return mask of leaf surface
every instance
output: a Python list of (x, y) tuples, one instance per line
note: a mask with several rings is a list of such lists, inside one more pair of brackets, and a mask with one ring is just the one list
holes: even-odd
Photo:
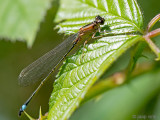
[[(86, 46), (86, 48), (81, 48), (77, 53), (72, 56), (67, 58), (60, 70), (59, 74), (58, 74), (54, 84), (54, 89), (51, 96), (49, 104), (50, 108), (48, 116), (48, 120), (65, 119), (69, 118), (72, 113), (79, 104), (82, 99), (83, 99), (85, 94), (88, 90), (95, 82), (109, 67), (116, 59), (130, 47), (136, 43), (140, 40), (142, 40), (142, 36), (138, 33), (143, 33), (142, 27), (143, 25), (142, 15), (136, 1), (134, 0), (98, 0), (100, 1), (94, 0), (61, 0), (60, 4), (61, 4), (56, 20), (58, 22), (64, 20), (64, 21), (60, 23), (57, 27), (60, 33), (64, 33), (68, 34), (77, 32), (79, 28), (93, 21), (96, 15), (102, 16), (106, 19), (105, 24), (102, 28), (107, 29), (107, 25), (111, 31), (105, 34), (111, 34), (114, 36), (107, 36), (99, 39), (93, 43)], [(130, 35), (125, 34), (135, 33)], [(122, 33), (124, 35), (118, 35)]]
[(136, 0), (61, 0), (60, 4), (61, 4), (59, 11), (55, 20), (57, 23), (63, 20), (65, 21), (61, 23), (56, 27), (59, 28), (59, 32), (62, 33), (68, 34), (78, 32), (79, 28), (86, 24), (91, 22), (94, 20), (95, 16), (99, 15), (105, 18), (105, 25), (109, 26), (111, 33), (116, 34), (127, 33), (140, 31), (138, 32), (143, 33), (142, 26), (143, 28), (143, 20), (141, 12), (137, 3)]
[(49, 7), (50, 0), (4, 0), (0, 0), (0, 12), (1, 10), (0, 17), (0, 37), (10, 39), (11, 41), (15, 41), (17, 40), (22, 41), (26, 41), (29, 47), (33, 44), (35, 37), (40, 25), (40, 23), (42, 20), (45, 14), (45, 12)]
[(93, 84), (116, 59), (127, 49), (131, 46), (135, 44), (138, 40), (142, 38), (141, 36), (137, 35), (118, 35), (120, 36), (105, 37), (100, 39), (94, 43), (88, 45), (85, 53), (79, 52), (83, 50), (81, 50), (76, 54), (68, 58), (65, 63), (61, 68), (61, 71), (60, 71), (54, 84), (54, 89), (50, 98), (50, 109), (48, 118), (49, 120), (56, 119), (65, 119), (69, 117), (73, 111), (78, 105), (81, 100), (84, 96), (87, 91)]
[[(86, 103), (79, 109), (75, 112), (71, 118), (71, 120), (75, 120), (77, 118), (80, 120), (96, 120), (98, 119), (103, 120), (125, 120), (138, 119), (141, 117), (145, 117), (149, 119), (154, 119), (158, 120), (160, 118), (159, 115), (159, 109), (154, 109), (159, 107), (159, 98), (157, 101), (153, 101), (159, 92), (160, 88), (160, 69), (156, 70), (153, 70), (135, 77), (129, 82), (117, 88), (104, 93), (98, 101), (92, 100)], [(158, 110), (154, 112), (156, 113), (151, 113), (152, 109)], [(150, 109), (147, 109), (147, 105), (150, 103), (149, 107), (151, 105)], [(155, 105), (155, 107), (152, 106), (153, 105)], [(146, 111), (143, 110), (146, 109)], [(148, 111), (149, 113), (146, 112)]]

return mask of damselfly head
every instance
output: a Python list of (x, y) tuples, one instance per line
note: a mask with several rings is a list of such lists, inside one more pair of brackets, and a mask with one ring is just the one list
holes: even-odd
[(95, 17), (95, 21), (100, 24), (103, 25), (105, 21), (105, 19), (98, 15), (98, 16)]

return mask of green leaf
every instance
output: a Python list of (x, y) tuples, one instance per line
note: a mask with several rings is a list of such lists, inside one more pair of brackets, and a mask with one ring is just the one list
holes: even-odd
[(157, 98), (154, 102), (155, 103), (154, 106), (155, 104), (153, 114), (154, 115), (156, 116), (156, 118), (160, 119), (160, 93), (159, 95), (158, 93)]
[(59, 32), (62, 33), (68, 34), (77, 32), (81, 26), (82, 27), (84, 25), (93, 21), (96, 15), (99, 15), (105, 18), (105, 25), (109, 26), (110, 30), (111, 28), (111, 33), (116, 34), (127, 33), (140, 31), (138, 32), (143, 33), (142, 26), (143, 28), (143, 21), (142, 14), (136, 1), (137, 0), (61, 0), (60, 3), (61, 5), (58, 12), (57, 16), (55, 20), (57, 22), (64, 20), (65, 21), (61, 23), (56, 27), (59, 28)]
[(87, 91), (93, 84), (116, 59), (127, 49), (131, 46), (135, 44), (138, 40), (142, 38), (142, 36), (136, 35), (118, 35), (120, 36), (105, 37), (100, 39), (94, 43), (91, 44), (87, 46), (87, 49), (85, 53), (80, 52), (83, 50), (78, 51), (78, 53), (67, 59), (65, 63), (62, 67), (57, 79), (55, 81), (54, 85), (54, 89), (50, 99), (50, 109), (48, 117), (48, 120), (55, 119), (64, 119), (68, 118), (77, 106), (84, 96)]
[(49, 7), (50, 0), (4, 0), (0, 0), (0, 12), (1, 10), (0, 19), (0, 37), (9, 39), (12, 41), (20, 40), (21, 41), (26, 41), (29, 47), (31, 47), (33, 43), (37, 32), (39, 28), (40, 23), (42, 20), (44, 16), (46, 11)]
[[(105, 24), (102, 28), (106, 28), (106, 25), (109, 26), (110, 30), (109, 34), (113, 34), (113, 36), (104, 37), (87, 46), (87, 48), (82, 48), (74, 55), (66, 59), (63, 66), (61, 68), (56, 80), (54, 84), (54, 89), (51, 96), (49, 104), (50, 108), (48, 116), (48, 120), (59, 119), (65, 119), (69, 118), (72, 113), (79, 104), (88, 90), (95, 82), (109, 67), (116, 59), (130, 47), (139, 41), (143, 39), (139, 33), (143, 33), (142, 27), (143, 25), (142, 15), (136, 1), (134, 0), (102, 0), (98, 1), (94, 0), (93, 1), (89, 0), (61, 0), (60, 4), (61, 4), (56, 20), (57, 22), (59, 21), (66, 20), (60, 23), (57, 27), (59, 28), (59, 32), (68, 34), (77, 32), (79, 28), (88, 23), (92, 22), (96, 15), (100, 15), (106, 19)], [(126, 33), (134, 33), (134, 35), (126, 35)], [(125, 34), (123, 35), (115, 35), (117, 34)]]
[[(142, 74), (131, 79), (129, 83), (125, 84), (122, 86), (115, 89), (113, 89), (103, 94), (100, 100), (95, 102), (93, 100), (86, 103), (77, 111), (73, 115), (70, 120), (76, 120), (77, 118), (80, 120), (98, 120), (96, 119), (103, 120), (135, 120), (139, 117), (139, 120), (143, 120), (140, 117), (145, 115), (147, 116), (146, 120), (149, 120), (148, 116), (152, 116), (150, 118), (155, 117), (155, 120), (159, 120), (160, 119), (158, 111), (152, 114), (153, 113), (148, 114), (142, 110), (150, 101), (154, 104), (155, 102), (151, 101), (159, 92), (160, 88), (160, 69), (158, 70), (153, 70), (144, 74)], [(156, 105), (157, 109), (159, 107), (158, 102)], [(151, 108), (147, 110), (151, 111)]]

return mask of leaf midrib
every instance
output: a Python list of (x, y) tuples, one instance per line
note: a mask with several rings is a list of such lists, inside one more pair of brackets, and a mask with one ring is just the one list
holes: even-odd
[[(120, 48), (117, 48), (117, 49), (113, 49), (109, 51), (107, 51), (107, 52), (103, 54), (98, 57), (96, 57), (84, 63), (79, 64), (81, 65), (74, 64), (78, 67), (74, 67), (74, 68), (64, 72), (63, 73), (58, 76), (60, 76), (75, 69), (83, 65), (95, 60), (110, 52), (114, 51), (118, 49)], [(103, 42), (101, 41), (97, 43), (108, 43), (109, 45), (112, 44), (124, 41), (124, 43), (120, 46), (123, 46), (127, 41), (131, 41), (129, 40), (132, 39), (130, 40), (134, 39), (136, 37), (136, 35), (134, 35), (134, 38), (133, 37), (133, 35), (131, 39), (130, 37), (129, 39), (120, 41), (113, 42), (111, 43), (107, 42)], [(97, 47), (96, 49), (90, 50), (84, 53), (84, 54), (90, 52), (96, 51), (102, 48), (103, 47), (107, 46), (105, 45), (103, 46)], [(82, 54), (78, 54), (73, 56), (77, 57), (76, 56), (80, 56)], [(69, 62), (67, 63), (71, 63), (73, 62)], [(77, 59), (78, 59), (79, 58), (77, 58)]]
[[(80, 83), (81, 81), (89, 76), (90, 76), (96, 72), (98, 71), (98, 69), (96, 70), (90, 74), (85, 76), (85, 77), (80, 80), (75, 84), (74, 84), (66, 90), (64, 94), (63, 93), (63, 97), (61, 95), (60, 101), (61, 101), (64, 96), (65, 98), (65, 95), (69, 89), (73, 89), (71, 88), (73, 87)], [(122, 45), (123, 46), (125, 44), (127, 44), (125, 43), (131, 39), (129, 39), (123, 43), (119, 48), (115, 49), (116, 50), (120, 49)], [(74, 69), (75, 69), (81, 66), (82, 66), (82, 64), (77, 67), (72, 69), (72, 70), (67, 71), (69, 72), (72, 71)], [(62, 85), (61, 84), (62, 88), (59, 90), (63, 89), (63, 87), (64, 81)], [(105, 53), (100, 56), (100, 57), (104, 56), (106, 53)], [(111, 56), (115, 54), (112, 53), (107, 59)], [(97, 59), (97, 57), (93, 59), (92, 60), (92, 61), (96, 59)], [(85, 64), (89, 62), (91, 61), (89, 61), (85, 63), (83, 64)], [(58, 96), (60, 92), (60, 90), (57, 95)], [(66, 73), (67, 72), (63, 73), (62, 75)], [(56, 98), (55, 102), (57, 100)], [(54, 103), (53, 107), (55, 105)], [(77, 89), (79, 89), (78, 87)], [(76, 99), (75, 97), (74, 99)], [(110, 51), (109, 50), (109, 52), (110, 52)], [(108, 53), (108, 52), (107, 51), (107, 53)], [(98, 58), (99, 58), (99, 57), (98, 56)], [(81, 89), (81, 91), (82, 91), (82, 90)], [(58, 97), (58, 99), (59, 99), (59, 98)]]

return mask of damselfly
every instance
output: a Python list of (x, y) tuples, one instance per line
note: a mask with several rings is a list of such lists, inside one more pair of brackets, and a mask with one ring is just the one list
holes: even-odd
[(32, 94), (28, 99), (22, 106), (20, 109), (19, 114), (20, 117), (22, 113), (26, 108), (29, 103), (33, 97), (38, 91), (42, 86), (43, 84), (55, 70), (57, 67), (65, 58), (75, 46), (75, 45), (80, 42), (78, 41), (85, 40), (84, 45), (86, 44), (89, 39), (94, 38), (95, 34), (99, 31), (100, 33), (100, 25), (103, 25), (105, 20), (105, 19), (98, 15), (99, 16), (96, 16), (94, 21), (84, 26), (79, 29), (78, 33), (75, 34), (69, 37), (60, 44), (55, 48), (50, 51), (44, 55), (28, 66), (22, 70), (19, 76), (19, 81), (20, 85), (25, 86), (30, 85), (28, 84), (34, 83), (39, 80), (41, 80), (42, 81), (35, 91)]

